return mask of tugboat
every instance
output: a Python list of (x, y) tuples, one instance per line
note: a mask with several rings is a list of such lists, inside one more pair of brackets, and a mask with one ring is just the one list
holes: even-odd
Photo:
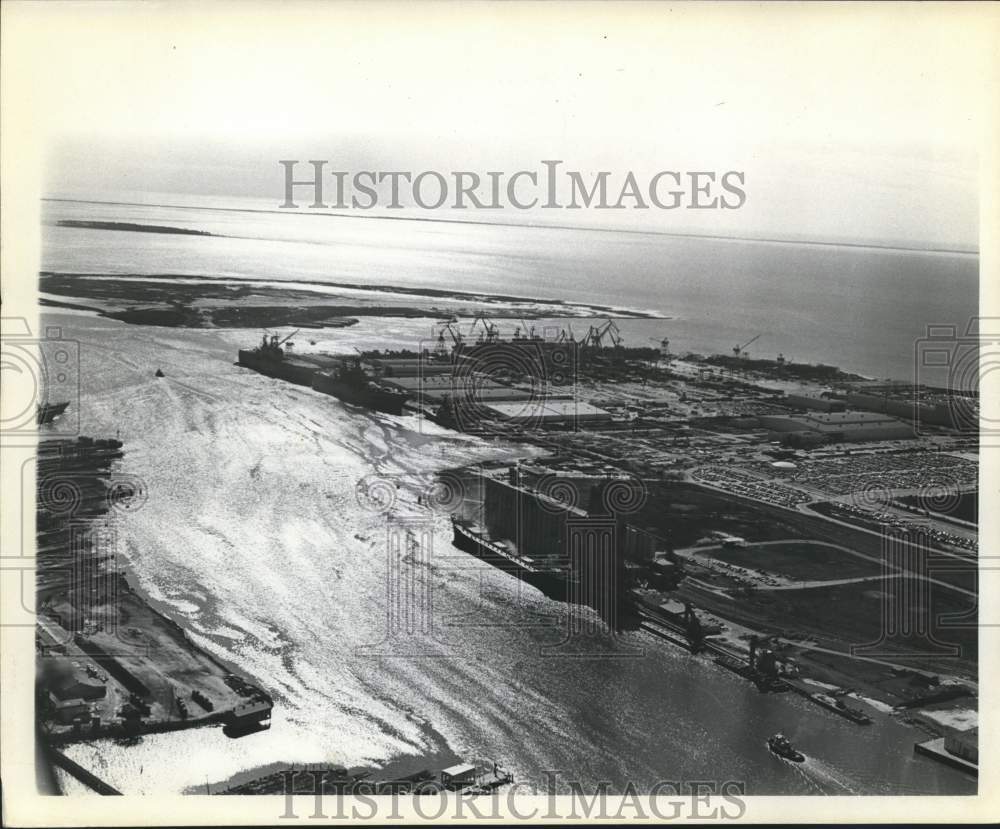
[(158, 368), (155, 373), (155, 377), (159, 378), (163, 378), (165, 376), (161, 369)]
[(769, 750), (776, 755), (793, 762), (802, 762), (806, 759), (802, 753), (795, 749), (787, 738), (783, 735), (779, 733), (768, 738), (767, 743)]

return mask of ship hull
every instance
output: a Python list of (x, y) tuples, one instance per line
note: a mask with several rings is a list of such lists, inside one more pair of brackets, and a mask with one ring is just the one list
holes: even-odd
[(245, 350), (238, 350), (238, 364), (268, 376), (305, 386), (311, 386), (315, 372), (315, 367), (300, 364), (287, 360), (272, 360), (260, 357), (255, 351)]
[(469, 553), (539, 589), (548, 597), (560, 601), (568, 601), (570, 592), (570, 573), (557, 573), (539, 572), (531, 569), (513, 557), (508, 557), (500, 553), (470, 529), (453, 520), (453, 545), (457, 548)]
[(799, 751), (792, 749), (781, 749), (769, 745), (769, 750), (777, 756), (788, 761), (798, 763), (804, 762), (805, 756)]
[(815, 702), (828, 710), (854, 722), (860, 725), (871, 725), (872, 719), (859, 710), (846, 706), (838, 706), (835, 701), (825, 699), (822, 695), (814, 694), (810, 698)]
[(362, 406), (390, 414), (402, 414), (406, 399), (405, 395), (364, 387), (360, 387), (317, 373), (311, 378), (311, 384), (314, 390), (333, 396), (347, 403)]

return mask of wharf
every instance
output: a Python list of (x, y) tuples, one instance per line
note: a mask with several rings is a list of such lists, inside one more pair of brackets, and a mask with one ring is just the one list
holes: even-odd
[[(43, 737), (50, 746), (109, 737), (134, 738), (140, 735), (220, 724), (227, 737), (235, 737), (268, 727), (272, 701), (268, 694), (198, 647), (177, 623), (161, 613), (133, 588), (106, 531), (109, 511), (145, 498), (141, 481), (111, 470), (122, 454), (119, 440), (41, 440), (38, 449), (37, 565), (38, 569), (36, 649), (40, 657), (36, 681), (38, 721)], [(75, 498), (60, 500), (64, 491), (71, 488)]]
[(945, 738), (941, 737), (920, 743), (916, 743), (914, 747), (915, 752), (934, 759), (978, 777), (978, 765), (970, 762), (949, 752), (945, 748)]

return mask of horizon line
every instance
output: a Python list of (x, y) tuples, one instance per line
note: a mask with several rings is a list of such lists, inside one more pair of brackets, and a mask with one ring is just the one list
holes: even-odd
[(766, 244), (809, 245), (923, 253), (939, 253), (961, 255), (979, 255), (979, 248), (914, 247), (896, 244), (880, 244), (872, 242), (838, 242), (826, 240), (800, 240), (761, 236), (745, 236), (702, 233), (689, 233), (629, 228), (613, 228), (592, 226), (464, 219), (446, 219), (423, 216), (386, 215), (307, 211), (297, 209), (202, 206), (43, 196), (40, 201), (47, 202), (93, 204), (121, 206), (155, 207), (184, 210), (189, 209), (223, 212), (253, 213), (287, 215), (303, 215), (319, 217), (370, 220), (406, 221), (484, 226), (498, 226), (626, 234), (745, 242)]

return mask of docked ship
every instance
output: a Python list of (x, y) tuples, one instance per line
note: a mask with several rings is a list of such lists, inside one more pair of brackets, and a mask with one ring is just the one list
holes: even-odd
[(291, 353), (291, 338), (297, 331), (281, 339), (276, 335), (264, 335), (259, 345), (254, 349), (238, 350), (238, 364), (268, 376), (310, 387), (317, 391), (337, 397), (345, 402), (393, 414), (401, 414), (409, 393), (379, 380), (376, 376), (363, 368), (359, 357), (333, 357), (321, 355), (295, 355)]
[(238, 364), (268, 376), (311, 387), (317, 367), (315, 364), (292, 355), (285, 345), (297, 331), (281, 339), (276, 335), (264, 335), (260, 344), (254, 349), (238, 350)]
[(486, 530), (464, 519), (452, 516), (453, 545), (515, 576), (537, 588), (550, 598), (561, 601), (569, 600), (572, 575), (570, 568), (547, 564), (517, 552), (509, 543), (491, 541)]
[(818, 704), (827, 709), (858, 724), (864, 725), (868, 725), (872, 723), (872, 719), (858, 709), (847, 706), (842, 700), (823, 693), (815, 693), (810, 695), (811, 699)]
[(600, 521), (597, 527), (584, 509), (559, 500), (539, 491), (522, 478), (520, 467), (516, 466), (501, 474), (487, 474), (481, 478), (482, 506), (479, 515), (457, 514), (452, 516), (454, 545), (538, 588), (550, 598), (592, 608), (609, 624), (617, 628), (623, 623), (624, 565), (616, 536), (619, 528), (613, 520)]
[(332, 395), (346, 402), (393, 414), (401, 414), (405, 403), (409, 396), (408, 392), (380, 382), (367, 373), (362, 366), (359, 358), (342, 358), (332, 369), (316, 371), (312, 377), (311, 384), (316, 391)]

